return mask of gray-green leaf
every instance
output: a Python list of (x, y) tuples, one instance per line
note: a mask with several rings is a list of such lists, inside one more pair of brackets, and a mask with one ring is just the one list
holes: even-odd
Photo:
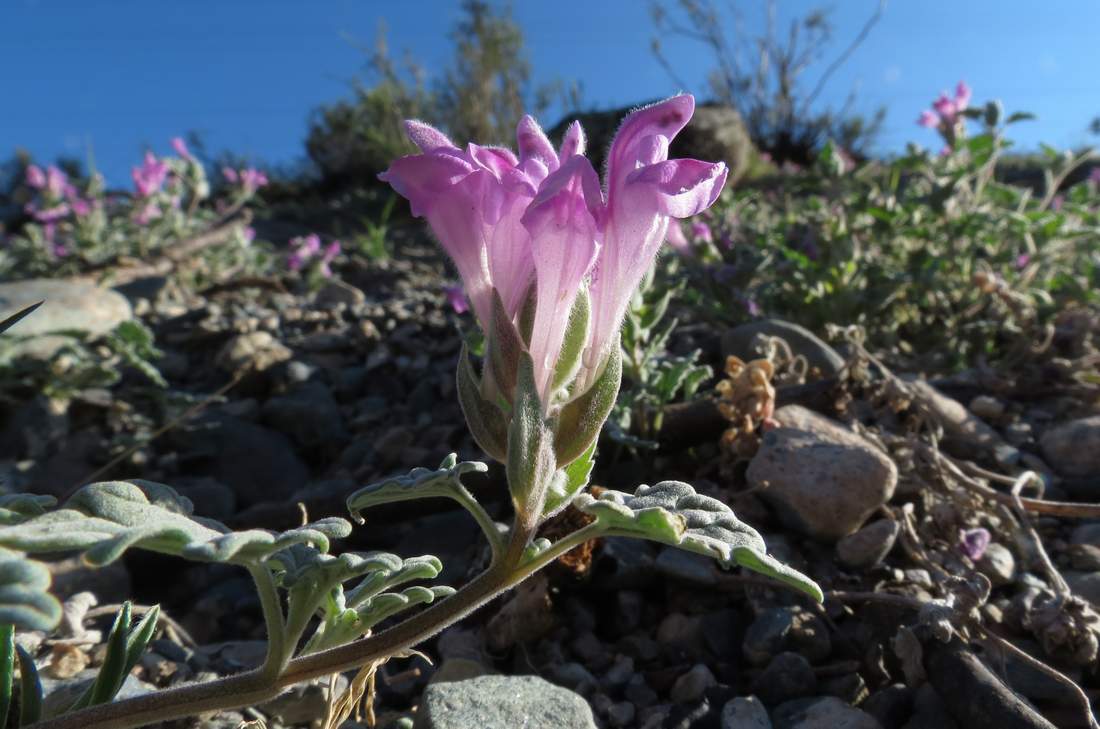
[(192, 516), (192, 503), (169, 487), (151, 482), (135, 480), (91, 484), (80, 489), (61, 510), (45, 513), (19, 524), (0, 527), (0, 545), (28, 552), (82, 551), (85, 562), (99, 567), (115, 560), (128, 548), (137, 547), (199, 561), (226, 562), (245, 565), (258, 563), (270, 555), (293, 544), (309, 544), (322, 551), (328, 551), (330, 539), (349, 535), (352, 527), (345, 519), (330, 518), (280, 533), (257, 529), (237, 532), (216, 521)]
[(719, 500), (699, 494), (687, 483), (665, 480), (653, 486), (640, 485), (632, 495), (616, 491), (605, 491), (597, 498), (587, 493), (579, 494), (574, 503), (579, 509), (597, 518), (607, 535), (628, 536), (654, 540), (712, 557), (725, 566), (738, 564), (774, 578), (799, 589), (819, 601), (824, 600), (821, 590), (811, 579), (768, 555), (763, 538), (753, 529), (736, 518), (732, 510)]
[(442, 463), (438, 469), (414, 468), (407, 474), (386, 479), (359, 489), (347, 499), (347, 506), (353, 517), (361, 521), (361, 511), (374, 506), (392, 502), (431, 497), (445, 497), (454, 499), (462, 503), (472, 498), (461, 482), (461, 476), (467, 473), (488, 471), (487, 465), (481, 462), (457, 462), (456, 455), (450, 454)]
[(27, 559), (22, 553), (0, 548), (0, 623), (12, 624), (21, 629), (49, 631), (56, 626), (61, 616), (61, 605), (48, 591), (51, 579), (48, 568), (42, 563)]

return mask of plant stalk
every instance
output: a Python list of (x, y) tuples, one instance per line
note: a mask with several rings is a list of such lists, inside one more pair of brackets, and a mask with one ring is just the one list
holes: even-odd
[(453, 595), (387, 630), (354, 642), (290, 660), (277, 676), (268, 675), (266, 666), (215, 681), (187, 685), (85, 709), (31, 725), (30, 729), (132, 729), (152, 723), (258, 704), (274, 698), (285, 688), (304, 681), (356, 668), (369, 662), (383, 660), (429, 638), (522, 581), (566, 552), (600, 533), (594, 524), (573, 533), (523, 564), (523, 555), (538, 526), (518, 517), (503, 557)]

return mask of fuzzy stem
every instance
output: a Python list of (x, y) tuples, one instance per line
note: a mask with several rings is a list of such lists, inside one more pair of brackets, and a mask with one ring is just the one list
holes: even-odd
[[(397, 625), (373, 636), (290, 660), (277, 676), (270, 675), (268, 665), (251, 671), (211, 682), (192, 684), (89, 708), (31, 725), (30, 729), (128, 729), (204, 713), (253, 705), (274, 698), (286, 687), (308, 680), (355, 668), (372, 661), (383, 660), (429, 638), (522, 581), (580, 543), (600, 533), (590, 525), (561, 540), (526, 563), (522, 562), (524, 551), (534, 535), (534, 527), (518, 516), (503, 557), (453, 595)], [(267, 588), (264, 579), (257, 579), (267, 619), (272, 602), (263, 596)], [(282, 611), (271, 614), (275, 626), (283, 625)], [(273, 646), (284, 630), (268, 633)], [(269, 647), (269, 659), (287, 648), (284, 644), (279, 651)]]
[(259, 670), (264, 676), (276, 677), (290, 658), (287, 644), (285, 619), (282, 610), (280, 597), (273, 578), (267, 567), (261, 564), (248, 568), (257, 588), (267, 633), (268, 645), (265, 661)]

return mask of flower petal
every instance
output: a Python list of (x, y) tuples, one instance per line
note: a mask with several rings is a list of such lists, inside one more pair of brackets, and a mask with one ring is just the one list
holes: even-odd
[(521, 164), (530, 159), (539, 160), (550, 171), (557, 169), (559, 162), (558, 157), (553, 147), (538, 123), (529, 115), (524, 115), (517, 126), (517, 147)]
[(565, 132), (559, 153), (559, 159), (563, 165), (570, 157), (576, 155), (584, 155), (586, 150), (586, 137), (579, 121), (573, 121)]
[(670, 141), (687, 124), (693, 114), (695, 104), (693, 95), (683, 94), (637, 110), (628, 115), (617, 132), (612, 142), (608, 158), (608, 196), (616, 194), (626, 176), (636, 168), (640, 153), (651, 152), (651, 148), (644, 147), (643, 139), (659, 135)]
[(396, 159), (387, 170), (379, 175), (379, 179), (390, 184), (398, 193), (410, 201), (413, 215), (418, 217), (428, 215), (436, 197), (475, 171), (474, 166), (457, 155), (440, 151), (430, 154), (410, 155)]
[(679, 218), (686, 218), (697, 214), (712, 205), (723, 188), (728, 171), (724, 162), (711, 163), (690, 159), (676, 159), (663, 161), (640, 168), (628, 176), (626, 182), (627, 188), (642, 185), (649, 187), (654, 195), (654, 207), (659, 213)]
[(405, 120), (405, 131), (410, 140), (426, 154), (440, 148), (447, 149), (457, 149), (456, 145), (444, 134), (427, 123), (416, 120)]
[(602, 206), (598, 178), (589, 161), (582, 156), (573, 156), (558, 170), (549, 175), (521, 220), (530, 234), (537, 292), (535, 317), (529, 349), (535, 366), (535, 381), (542, 402), (550, 403), (552, 380), (573, 305), (582, 284), (593, 265), (599, 248), (597, 218)]

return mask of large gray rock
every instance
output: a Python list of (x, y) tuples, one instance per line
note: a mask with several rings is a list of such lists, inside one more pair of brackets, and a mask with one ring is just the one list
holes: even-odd
[(824, 375), (834, 375), (844, 366), (844, 358), (830, 346), (807, 329), (797, 324), (778, 319), (762, 319), (741, 324), (728, 330), (722, 335), (721, 344), (723, 356), (734, 355), (746, 361), (758, 357), (752, 346), (757, 335), (777, 337), (786, 341), (795, 356), (804, 356), (808, 364), (820, 370)]
[(865, 712), (849, 705), (836, 697), (828, 696), (799, 705), (796, 709), (787, 713), (782, 722), (777, 722), (777, 729), (883, 729), (877, 720)]
[(4, 337), (11, 336), (20, 337), (31, 336), (35, 339), (18, 344), (15, 352), (28, 357), (48, 358), (68, 340), (63, 336), (50, 336), (54, 332), (81, 331), (93, 337), (107, 333), (132, 317), (132, 310), (126, 298), (117, 292), (97, 286), (89, 282), (43, 279), (30, 279), (0, 284), (0, 321), (37, 302), (45, 301), (38, 309), (15, 325)]
[(893, 496), (897, 482), (897, 468), (893, 461), (863, 438), (831, 420), (800, 406), (790, 404), (776, 411), (774, 418), (782, 426), (766, 433), (760, 449), (747, 469), (748, 481), (775, 510), (785, 524), (811, 537), (824, 541), (835, 541), (857, 531), (869, 516)]
[(534, 676), (483, 676), (467, 680), (430, 684), (424, 693), (414, 727), (419, 729), (597, 729), (590, 706), (579, 695)]
[(1065, 423), (1047, 430), (1040, 439), (1040, 445), (1047, 462), (1061, 474), (1073, 477), (1100, 476), (1100, 414)]

